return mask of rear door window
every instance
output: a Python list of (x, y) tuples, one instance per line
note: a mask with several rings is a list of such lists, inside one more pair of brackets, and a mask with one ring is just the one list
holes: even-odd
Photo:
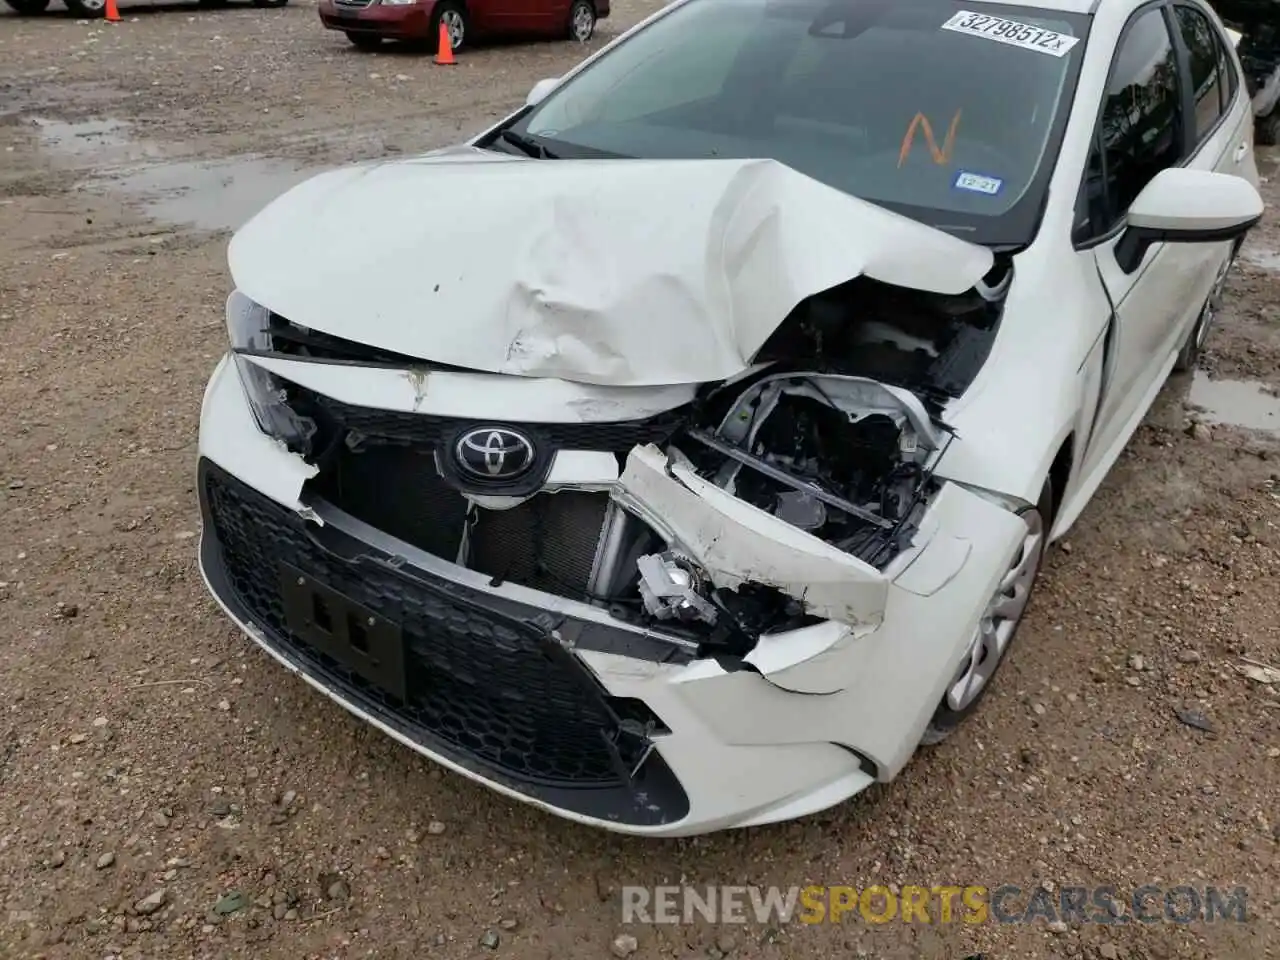
[(1184, 156), (1178, 63), (1162, 9), (1154, 8), (1140, 15), (1127, 29), (1113, 61), (1101, 117), (1082, 187), (1078, 242), (1107, 234), (1125, 215), (1132, 202), (1156, 174), (1179, 163)]
[(1229, 80), (1223, 73), (1225, 55), (1217, 31), (1201, 12), (1186, 6), (1176, 6), (1175, 15), (1181, 36), (1188, 53), (1194, 111), (1195, 134), (1197, 145), (1205, 140), (1225, 111), (1230, 101)]

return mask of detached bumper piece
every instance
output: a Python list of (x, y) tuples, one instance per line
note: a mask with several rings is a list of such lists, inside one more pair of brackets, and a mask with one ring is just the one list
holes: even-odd
[(653, 743), (666, 730), (641, 702), (610, 697), (580, 661), (552, 638), (552, 615), (532, 607), (518, 608), (414, 567), (335, 528), (311, 522), (257, 492), (206, 459), (198, 470), (204, 525), (201, 562), (212, 589), (238, 619), (257, 628), (261, 642), (353, 710), (367, 714), (419, 746), (490, 781), (570, 813), (640, 826), (677, 822), (689, 813), (688, 797)]

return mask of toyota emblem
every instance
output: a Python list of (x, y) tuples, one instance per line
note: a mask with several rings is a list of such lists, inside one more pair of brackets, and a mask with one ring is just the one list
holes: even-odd
[(468, 431), (460, 437), (455, 446), (455, 457), (461, 472), (477, 479), (491, 481), (510, 481), (519, 478), (533, 466), (535, 459), (535, 452), (531, 441), (523, 434), (511, 429), (498, 427), (483, 427)]

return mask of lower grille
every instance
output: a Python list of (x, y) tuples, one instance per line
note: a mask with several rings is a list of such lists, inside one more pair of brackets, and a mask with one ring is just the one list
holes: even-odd
[(335, 4), (339, 6), (351, 8), (364, 8), (370, 6), (374, 0), (334, 0)]
[[(377, 560), (376, 550), (360, 544), (349, 550), (328, 549), (318, 538), (345, 535), (308, 523), (205, 460), (201, 462), (201, 484), (207, 536), (212, 533), (220, 550), (219, 570), (234, 601), (286, 653), (311, 673), (410, 733), (414, 739), (515, 785), (560, 788), (619, 788), (629, 797), (642, 786), (657, 812), (635, 814), (667, 820), (687, 801), (646, 737), (634, 735), (637, 728), (662, 731), (661, 722), (636, 701), (610, 699), (578, 661), (550, 642), (543, 628), (475, 601), (467, 589), (431, 579), (422, 571), (401, 571)], [(284, 563), (399, 625), (405, 644), (406, 700), (395, 700), (294, 634), (287, 623), (280, 579)]]
[[(468, 566), (503, 582), (512, 582), (575, 600), (585, 598), (609, 501), (608, 493), (567, 491), (558, 493), (541, 493), (505, 511), (473, 508), (468, 535)], [(450, 562), (458, 562), (468, 517), (468, 501), (445, 483), (436, 469), (433, 451), (395, 446), (372, 446), (356, 451), (343, 448), (311, 483), (310, 490), (341, 510), (386, 533)]]
[(371, 526), (443, 559), (457, 561), (463, 538), (468, 504), (465, 498), (446, 484), (437, 472), (432, 450), (376, 447), (360, 452), (341, 449), (331, 464), (326, 464), (309, 485), (310, 491)]

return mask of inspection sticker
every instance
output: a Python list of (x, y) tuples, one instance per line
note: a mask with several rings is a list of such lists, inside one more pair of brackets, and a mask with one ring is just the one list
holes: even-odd
[(960, 171), (953, 182), (953, 188), (992, 196), (999, 194), (1003, 187), (1003, 180), (992, 176), (966, 171)]
[(960, 11), (942, 25), (942, 29), (976, 36), (1058, 57), (1064, 56), (1079, 42), (1079, 38), (1015, 21), (968, 11)]

